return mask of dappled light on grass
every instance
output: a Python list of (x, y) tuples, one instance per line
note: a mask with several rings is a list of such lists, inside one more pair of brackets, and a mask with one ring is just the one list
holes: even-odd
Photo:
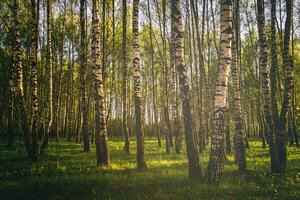
[[(247, 158), (248, 170), (243, 173), (239, 172), (232, 154), (228, 155), (225, 165), (224, 184), (216, 186), (207, 184), (202, 181), (188, 179), (187, 159), (184, 151), (179, 155), (172, 151), (170, 155), (165, 154), (164, 148), (158, 148), (155, 140), (146, 138), (145, 147), (149, 167), (141, 171), (136, 170), (135, 155), (135, 141), (132, 142), (132, 154), (126, 155), (122, 149), (123, 141), (114, 139), (110, 141), (110, 145), (112, 162), (111, 167), (96, 167), (95, 150), (93, 145), (90, 153), (83, 152), (80, 144), (64, 141), (59, 143), (51, 142), (44, 161), (30, 166), (25, 159), (20, 159), (20, 153), (24, 151), (18, 148), (13, 152), (1, 151), (0, 176), (0, 196), (5, 196), (9, 198), (20, 198), (24, 196), (29, 199), (35, 199), (40, 193), (47, 199), (67, 198), (86, 199), (92, 198), (107, 199), (111, 198), (116, 199), (198, 199), (202, 198), (229, 199), (240, 199), (285, 198), (292, 199), (300, 196), (300, 175), (299, 171), (300, 159), (300, 149), (289, 147), (289, 175), (285, 178), (269, 175), (269, 166), (268, 149), (261, 149), (261, 142), (251, 142), (251, 148), (247, 152)], [(207, 165), (209, 153), (205, 150), (200, 156), (203, 167)], [(35, 192), (28, 193), (33, 187)]]

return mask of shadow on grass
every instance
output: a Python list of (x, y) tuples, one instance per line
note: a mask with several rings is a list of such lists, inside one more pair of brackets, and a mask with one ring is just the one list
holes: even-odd
[[(158, 149), (154, 141), (146, 141), (146, 157), (149, 167), (142, 171), (137, 171), (135, 161), (136, 157), (135, 153), (128, 155), (120, 148), (111, 148), (112, 168), (97, 168), (94, 145), (90, 153), (84, 153), (80, 144), (62, 141), (61, 143), (50, 143), (45, 160), (30, 166), (19, 149), (15, 152), (0, 152), (0, 199), (36, 199), (272, 199), (276, 198), (285, 199), (295, 199), (299, 198), (300, 181), (297, 182), (297, 173), (299, 173), (299, 150), (293, 150), (293, 159), (289, 163), (292, 175), (283, 180), (277, 177), (268, 175), (265, 170), (269, 164), (266, 160), (260, 161), (258, 166), (265, 166), (261, 168), (254, 168), (258, 159), (266, 159), (267, 155), (266, 150), (253, 148), (248, 152), (249, 160), (249, 170), (243, 173), (239, 172), (235, 164), (232, 160), (232, 155), (229, 155), (230, 159), (225, 163), (224, 178), (223, 184), (217, 185), (207, 185), (204, 180), (194, 180), (188, 179), (188, 168), (185, 150), (179, 155), (174, 153), (166, 154), (164, 148)], [(203, 175), (204, 175), (209, 153), (206, 151), (200, 155)], [(114, 140), (110, 143), (114, 147), (122, 147), (122, 142)], [(135, 152), (135, 146), (133, 141), (132, 152)]]

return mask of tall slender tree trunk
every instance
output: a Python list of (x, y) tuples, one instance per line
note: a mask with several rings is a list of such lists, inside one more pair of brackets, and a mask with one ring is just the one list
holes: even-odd
[[(68, 119), (72, 119), (74, 117), (74, 120), (75, 122), (76, 120), (76, 115), (74, 116), (74, 115), (75, 111), (74, 99), (73, 88), (74, 83), (73, 79), (74, 65), (74, 34), (73, 32), (71, 33), (70, 44), (71, 46), (69, 50), (70, 50), (70, 60), (68, 72), (69, 72), (69, 85), (68, 96), (70, 97), (70, 101), (69, 110)], [(68, 128), (68, 140), (70, 140), (72, 135), (73, 137), (76, 134), (75, 138), (77, 138), (77, 136), (75, 126), (76, 124), (69, 120)], [(71, 0), (70, 3), (70, 16), (71, 14), (70, 18), (72, 25), (74, 20), (73, 7), (73, 0)]]
[(171, 62), (170, 60), (171, 72), (171, 78), (172, 82), (171, 86), (172, 90), (172, 104), (171, 102), (172, 108), (172, 114), (174, 122), (175, 143), (175, 151), (176, 153), (180, 153), (181, 149), (180, 128), (180, 122), (178, 118), (178, 109), (177, 96), (176, 83), (176, 79), (177, 79), (175, 66), (176, 62), (175, 57), (175, 33), (174, 28), (175, 18), (173, 13), (174, 11), (175, 10), (171, 8), (171, 37), (170, 52)]
[(21, 119), (21, 123), (22, 129), (24, 136), (25, 147), (26, 147), (28, 157), (31, 158), (31, 141), (29, 132), (28, 119), (26, 105), (24, 96), (23, 77), (22, 68), (23, 70), (21, 59), (21, 53), (22, 55), (21, 48), (20, 27), (20, 18), (19, 14), (20, 6), (20, 1), (18, 0), (14, 0), (13, 12), (14, 20), (14, 64), (16, 72), (15, 82), (16, 90), (16, 97), (19, 109)]
[(68, 58), (69, 60), (67, 74), (67, 84), (66, 93), (67, 97), (66, 104), (66, 116), (64, 126), (64, 135), (67, 136), (69, 142), (71, 140), (71, 136), (70, 132), (71, 124), (69, 120), (70, 118), (71, 120), (70, 112), (71, 114), (71, 105), (70, 105), (72, 100), (71, 87), (71, 76), (72, 78), (71, 72), (72, 74), (71, 65), (71, 42), (69, 43), (68, 52)]
[(62, 122), (64, 121), (60, 118), (63, 114), (62, 110), (63, 110), (62, 100), (63, 88), (63, 69), (64, 65), (63, 61), (64, 57), (64, 49), (65, 39), (64, 41), (65, 35), (65, 30), (66, 10), (66, 0), (64, 0), (64, 8), (62, 20), (60, 27), (61, 30), (60, 35), (59, 54), (59, 69), (57, 79), (57, 90), (55, 116), (55, 130), (56, 142), (59, 142), (61, 137), (62, 131), (60, 128), (60, 122)]
[[(210, 12), (209, 9), (209, 3), (207, 0), (206, 8), (206, 12), (207, 28), (206, 32), (207, 40), (207, 75), (208, 73), (207, 80), (206, 97), (205, 101), (206, 105), (205, 104), (206, 121), (205, 119), (206, 125), (206, 135), (205, 148), (208, 144), (210, 135), (211, 124), (211, 120), (212, 94), (212, 88), (211, 84), (212, 76), (209, 76), (210, 73), (211, 75), (212, 68), (212, 64), (211, 66), (212, 60), (212, 50), (211, 46), (212, 40), (210, 32), (210, 26), (211, 28), (210, 21), (210, 15), (213, 17), (214, 15), (213, 11)], [(213, 34), (214, 34), (214, 29), (212, 30)], [(212, 25), (214, 25), (214, 22), (212, 22)], [(216, 20), (213, 18), (212, 21)], [(213, 41), (214, 43), (217, 41)], [(217, 48), (216, 51), (217, 53)]]
[[(201, 141), (200, 146), (201, 144), (201, 150), (205, 150), (206, 148), (206, 140), (207, 136), (206, 136), (209, 132), (208, 127), (209, 121), (208, 123), (209, 115), (209, 95), (207, 78), (205, 66), (205, 58), (204, 54), (205, 50), (204, 42), (205, 36), (205, 25), (206, 27), (205, 20), (205, 9), (207, 4), (208, 4), (207, 0), (203, 0), (202, 5), (202, 17), (201, 38), (201, 52), (200, 57), (201, 61), (199, 67), (200, 76), (200, 80), (202, 85), (202, 112), (201, 116), (202, 124), (202, 128), (201, 128), (199, 133), (201, 136)], [(208, 25), (207, 28), (208, 30)]]
[(277, 51), (276, 34), (276, 0), (271, 0), (271, 62), (270, 79), (271, 97), (272, 109), (272, 113), (275, 127), (275, 131), (278, 135), (277, 131), (279, 116), (279, 114), (277, 102), (277, 83), (278, 63)]
[(284, 31), (284, 44), (283, 51), (284, 75), (284, 90), (283, 99), (280, 116), (278, 130), (277, 143), (279, 162), (279, 173), (286, 173), (287, 169), (287, 149), (286, 145), (287, 135), (287, 124), (288, 112), (291, 111), (294, 82), (292, 62), (292, 57), (290, 53), (290, 43), (291, 33), (293, 4), (293, 0), (286, 0), (286, 19)]
[[(203, 101), (204, 95), (206, 80), (205, 82), (206, 78), (204, 64), (203, 45), (203, 41), (204, 37), (205, 36), (200, 35), (199, 24), (199, 20), (197, 4), (195, 4), (194, 0), (191, 1), (191, 6), (193, 11), (193, 15), (195, 19), (196, 36), (199, 59), (198, 67), (197, 65), (196, 68), (196, 72), (199, 72), (200, 80), (200, 82), (197, 81), (199, 85), (200, 86), (197, 86), (199, 93), (199, 111), (200, 123), (200, 127), (198, 135), (199, 141), (198, 140), (199, 148), (200, 152), (204, 150), (205, 140), (205, 129), (204, 124), (205, 126), (204, 115), (204, 99)], [(204, 27), (202, 27), (202, 34), (204, 35)], [(204, 18), (202, 21), (202, 26), (204, 26)], [(198, 77), (198, 73), (197, 76), (195, 77)]]
[(52, 43), (52, 34), (51, 21), (52, 16), (51, 11), (51, 0), (47, 0), (47, 65), (48, 81), (47, 87), (48, 93), (47, 91), (48, 97), (48, 118), (47, 116), (48, 123), (46, 127), (46, 129), (45, 138), (41, 147), (41, 154), (44, 154), (45, 149), (48, 143), (50, 133), (53, 131), (53, 62)]
[[(106, 62), (106, 37), (107, 39), (106, 30), (106, 0), (102, 0), (101, 5), (102, 3), (102, 13), (101, 11), (102, 17), (102, 24), (101, 29), (102, 41), (101, 43), (102, 47), (101, 51), (102, 50), (101, 54), (102, 56), (102, 71), (103, 87), (105, 91), (106, 83), (106, 75), (107, 71)], [(106, 95), (105, 98), (106, 100)]]
[(81, 102), (82, 110), (81, 108), (82, 118), (82, 122), (83, 142), (83, 148), (84, 152), (89, 152), (90, 150), (89, 136), (88, 123), (88, 109), (87, 104), (86, 83), (86, 79), (87, 75), (86, 71), (87, 65), (87, 48), (86, 27), (86, 17), (85, 13), (86, 7), (86, 1), (84, 0), (80, 0), (80, 82), (81, 98)]
[(31, 129), (32, 139), (32, 161), (36, 161), (39, 160), (39, 148), (40, 146), (38, 136), (38, 129), (37, 124), (38, 118), (37, 120), (38, 114), (38, 106), (37, 85), (37, 60), (38, 38), (38, 21), (37, 14), (35, 13), (39, 12), (39, 8), (37, 8), (35, 0), (31, 0), (31, 32), (31, 77), (31, 111), (32, 125)]
[[(166, 147), (166, 153), (170, 153), (171, 142), (170, 138), (171, 128), (169, 118), (168, 94), (168, 78), (167, 80), (168, 75), (168, 71), (166, 53), (166, 45), (165, 26), (166, 5), (166, 0), (162, 0), (162, 23), (158, 23), (160, 24), (160, 29), (162, 41), (162, 78), (163, 76), (162, 83), (163, 93), (162, 97), (163, 107), (162, 111), (163, 117), (163, 124), (162, 126), (166, 141), (165, 143)], [(159, 20), (160, 18), (160, 13), (159, 15)], [(157, 9), (159, 10), (159, 6)]]
[(232, 45), (231, 49), (232, 53), (231, 68), (233, 86), (234, 98), (235, 127), (234, 144), (235, 157), (240, 171), (246, 170), (246, 163), (245, 150), (244, 137), (245, 127), (243, 119), (243, 115), (241, 101), (241, 86), (240, 79), (239, 54), (240, 56), (239, 50), (239, 46), (240, 30), (239, 26), (240, 22), (239, 12), (239, 0), (234, 0), (234, 15), (233, 20), (234, 24), (232, 40)]
[(217, 71), (216, 90), (214, 100), (213, 126), (213, 130), (211, 138), (211, 148), (209, 161), (207, 169), (207, 178), (210, 183), (217, 183), (221, 182), (223, 178), (224, 158), (224, 147), (225, 125), (227, 85), (228, 81), (228, 74), (231, 56), (231, 48), (232, 26), (232, 0), (224, 0), (220, 2), (220, 41), (218, 69)]
[[(114, 0), (111, 0), (112, 8), (112, 45), (112, 50), (111, 54), (112, 60), (111, 79), (112, 79), (111, 88), (112, 88), (110, 94), (110, 106), (108, 114), (108, 116), (111, 115), (111, 120), (113, 117), (113, 106), (117, 105), (116, 104), (116, 80), (115, 82), (116, 74), (116, 58), (115, 53), (116, 55), (115, 46), (115, 27), (116, 29), (115, 22), (115, 5)], [(116, 108), (115, 106), (114, 108)]]
[(141, 85), (141, 80), (140, 57), (139, 34), (139, 0), (133, 0), (132, 23), (132, 31), (133, 37), (132, 41), (133, 49), (133, 67), (134, 89), (134, 97), (136, 125), (135, 124), (136, 132), (135, 130), (137, 141), (137, 168), (142, 169), (147, 167), (147, 166), (144, 155), (144, 132), (142, 122), (143, 124), (142, 115), (142, 108)]
[(174, 29), (173, 29), (175, 37), (174, 36), (175, 59), (175, 64), (178, 72), (179, 78), (180, 89), (182, 101), (182, 112), (184, 116), (184, 125), (186, 146), (189, 168), (189, 177), (193, 178), (197, 178), (201, 177), (201, 170), (199, 162), (199, 156), (195, 140), (195, 129), (191, 111), (190, 96), (190, 87), (188, 83), (187, 70), (184, 60), (184, 34), (183, 21), (180, 6), (180, 0), (171, 0), (171, 7), (172, 13), (174, 17), (173, 24)]
[(95, 90), (95, 117), (96, 123), (95, 127), (96, 149), (97, 165), (106, 165), (104, 166), (110, 165), (110, 157), (108, 144), (107, 131), (105, 113), (106, 112), (105, 107), (105, 99), (103, 85), (103, 76), (101, 66), (100, 38), (100, 31), (99, 8), (99, 0), (93, 0), (93, 6), (92, 11), (93, 15), (92, 20), (92, 45), (93, 67), (94, 84)]
[(162, 52), (160, 52), (161, 59), (161, 63), (162, 77), (160, 83), (162, 90), (161, 100), (162, 104), (162, 110), (161, 115), (162, 113), (161, 122), (161, 130), (165, 137), (165, 141), (166, 153), (170, 153), (170, 143), (171, 143), (169, 135), (170, 136), (171, 129), (169, 117), (168, 94), (168, 82), (167, 77), (168, 71), (166, 53), (166, 46), (165, 27), (166, 1), (164, 0), (162, 2), (162, 18), (161, 16), (160, 3), (156, 0), (155, 1), (158, 18), (159, 30), (162, 42)]
[[(296, 147), (300, 147), (299, 140), (297, 132), (296, 119), (296, 112), (297, 92), (295, 85), (296, 81), (297, 80), (293, 79), (294, 84), (292, 90), (292, 106), (290, 110), (291, 114), (291, 120), (293, 136), (294, 136), (295, 140)], [(292, 17), (292, 42), (291, 46), (292, 58), (292, 69), (294, 69), (295, 55), (295, 48), (294, 33), (295, 35), (294, 21)]]
[(124, 148), (125, 152), (129, 154), (130, 152), (130, 140), (129, 136), (128, 119), (128, 114), (127, 107), (128, 109), (127, 86), (127, 72), (128, 74), (127, 60), (126, 47), (127, 41), (126, 36), (127, 38), (127, 2), (126, 0), (122, 0), (122, 7), (123, 5), (122, 12), (122, 23), (123, 27), (122, 40), (122, 55), (123, 75), (122, 86), (123, 106), (123, 131), (125, 135), (125, 143)]
[(167, 47), (166, 28), (166, 8), (167, 4), (166, 0), (163, 0), (162, 3), (162, 24), (163, 48), (163, 57), (164, 77), (164, 83), (165, 107), (164, 112), (168, 130), (166, 137), (168, 141), (170, 147), (173, 147), (173, 142), (172, 129), (170, 121), (169, 108), (169, 72), (167, 60)]
[(269, 145), (271, 161), (271, 169), (273, 173), (279, 172), (278, 171), (278, 153), (276, 147), (274, 124), (272, 116), (270, 95), (270, 86), (269, 73), (267, 49), (265, 33), (265, 28), (264, 5), (264, 1), (258, 0), (257, 1), (257, 22), (259, 38), (259, 42), (260, 56), (259, 56), (261, 83), (263, 99), (263, 104), (264, 116), (266, 123), (266, 127), (268, 135), (267, 136)]
[(155, 125), (157, 138), (158, 142), (158, 146), (161, 147), (160, 133), (158, 125), (156, 102), (156, 88), (155, 84), (156, 76), (155, 78), (154, 60), (154, 53), (153, 36), (152, 21), (150, 9), (150, 2), (151, 1), (147, 0), (147, 4), (149, 21), (150, 30), (149, 33), (150, 37), (151, 53), (151, 66), (152, 84), (152, 88), (153, 92), (152, 93), (153, 109)]

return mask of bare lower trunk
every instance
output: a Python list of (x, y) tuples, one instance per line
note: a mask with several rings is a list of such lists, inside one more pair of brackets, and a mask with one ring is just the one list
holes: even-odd
[(292, 57), (290, 53), (290, 42), (291, 32), (292, 18), (293, 4), (293, 0), (286, 0), (286, 19), (284, 33), (284, 46), (283, 50), (284, 76), (285, 80), (284, 87), (284, 93), (279, 122), (278, 130), (277, 143), (279, 162), (279, 172), (283, 174), (287, 172), (287, 149), (286, 145), (287, 131), (286, 133), (287, 127), (287, 122), (288, 114), (291, 110), (292, 102), (292, 93), (294, 85), (293, 76)]
[(135, 115), (135, 123), (136, 123), (135, 127), (136, 131), (135, 132), (137, 140), (137, 168), (140, 169), (146, 168), (147, 166), (144, 155), (144, 132), (142, 122), (143, 124), (142, 113), (142, 108), (141, 85), (141, 75), (140, 62), (140, 58), (139, 33), (139, 0), (134, 0), (133, 2), (132, 21), (132, 33), (133, 37), (132, 41), (133, 49), (133, 69), (134, 89), (134, 93)]
[(41, 147), (41, 154), (44, 154), (45, 149), (48, 143), (50, 133), (52, 132), (53, 128), (53, 66), (52, 39), (52, 34), (51, 21), (52, 17), (51, 10), (51, 4), (50, 0), (47, 0), (47, 64), (48, 82), (47, 86), (48, 92), (47, 90), (48, 98), (48, 115), (46, 129), (45, 137), (43, 143)]
[(123, 106), (123, 131), (125, 135), (125, 141), (124, 148), (125, 152), (129, 154), (130, 152), (130, 140), (129, 136), (128, 119), (128, 113), (127, 109), (128, 105), (127, 90), (127, 67), (127, 61), (126, 46), (127, 42), (126, 38), (127, 30), (127, 5), (126, 0), (123, 0), (123, 16), (122, 21), (123, 25), (122, 46), (122, 55), (123, 75), (122, 86)]
[(257, 0), (257, 22), (259, 38), (260, 55), (259, 59), (260, 67), (260, 73), (262, 85), (261, 84), (262, 90), (263, 98), (263, 104), (264, 116), (266, 123), (266, 127), (268, 135), (267, 136), (269, 145), (271, 160), (271, 169), (273, 173), (279, 172), (278, 171), (278, 155), (276, 147), (274, 124), (270, 105), (271, 105), (270, 94), (270, 89), (269, 72), (267, 52), (267, 47), (265, 34), (265, 30), (264, 7), (264, 2), (260, 0)]
[(177, 79), (175, 66), (176, 62), (175, 57), (175, 39), (174, 25), (175, 21), (174, 14), (173, 15), (174, 10), (172, 8), (171, 11), (171, 42), (170, 51), (171, 59), (170, 63), (171, 69), (171, 76), (172, 82), (171, 86), (172, 90), (172, 104), (171, 102), (172, 108), (172, 114), (174, 122), (174, 126), (175, 144), (175, 151), (176, 153), (180, 153), (181, 149), (180, 128), (180, 122), (178, 118), (178, 109), (177, 96), (176, 83), (176, 79)]
[(103, 76), (101, 66), (100, 40), (100, 31), (99, 8), (99, 0), (93, 0), (93, 6), (92, 13), (93, 11), (92, 26), (92, 46), (93, 68), (93, 72), (95, 92), (95, 129), (96, 149), (97, 165), (103, 165), (107, 166), (110, 165), (110, 156), (108, 144), (107, 131), (105, 114), (106, 110), (105, 107), (103, 83)]
[(35, 0), (31, 0), (31, 14), (32, 19), (31, 26), (32, 24), (31, 31), (31, 83), (31, 111), (32, 125), (31, 129), (32, 141), (32, 161), (36, 161), (39, 160), (39, 154), (40, 142), (38, 136), (38, 129), (37, 124), (38, 118), (38, 112), (37, 81), (37, 59), (38, 37), (38, 26), (37, 11), (39, 11), (39, 9), (36, 10), (36, 5)]
[(86, 22), (86, 17), (85, 12), (86, 8), (86, 4), (85, 0), (80, 0), (80, 52), (80, 82), (81, 98), (81, 102), (82, 110), (81, 108), (82, 116), (82, 123), (83, 143), (83, 151), (85, 152), (89, 152), (90, 150), (89, 136), (88, 121), (88, 110), (87, 103), (86, 84), (86, 80), (87, 72), (86, 74), (87, 62), (87, 53)]
[(26, 147), (28, 157), (30, 158), (31, 156), (31, 143), (28, 124), (28, 119), (26, 105), (24, 95), (23, 78), (21, 56), (22, 53), (21, 48), (20, 28), (20, 20), (19, 16), (20, 4), (19, 0), (14, 0), (13, 12), (14, 18), (14, 49), (14, 60), (16, 72), (15, 82), (16, 92), (16, 97), (20, 114), (21, 119), (21, 123), (22, 129), (24, 136), (25, 147)]
[(246, 163), (245, 150), (244, 137), (245, 127), (243, 119), (242, 107), (241, 102), (241, 92), (239, 60), (239, 42), (240, 34), (239, 25), (240, 21), (239, 16), (239, 0), (234, 0), (234, 17), (233, 19), (234, 23), (234, 27), (231, 51), (232, 51), (232, 57), (231, 68), (234, 96), (235, 127), (234, 144), (235, 158), (239, 167), (239, 170), (242, 171), (246, 169)]
[(228, 76), (228, 72), (230, 63), (231, 55), (231, 48), (232, 26), (232, 0), (227, 0), (225, 1), (220, 1), (220, 18), (221, 22), (220, 29), (220, 42), (219, 57), (217, 77), (216, 84), (216, 91), (214, 99), (213, 130), (211, 138), (211, 146), (210, 157), (207, 169), (207, 178), (210, 183), (217, 183), (221, 182), (223, 178), (224, 158), (225, 154), (224, 149), (225, 123), (227, 102), (226, 101), (227, 90)]
[(201, 178), (201, 170), (199, 162), (199, 156), (195, 140), (195, 129), (191, 111), (190, 96), (190, 87), (188, 83), (187, 70), (184, 61), (184, 33), (182, 17), (180, 6), (180, 0), (171, 0), (171, 7), (174, 18), (173, 23), (174, 23), (173, 27), (174, 35), (175, 35), (174, 39), (175, 57), (175, 65), (177, 69), (179, 77), (180, 90), (181, 94), (182, 102), (182, 112), (184, 116), (184, 125), (186, 146), (189, 168), (189, 176), (192, 178)]
[(152, 84), (152, 88), (153, 92), (152, 97), (153, 109), (155, 125), (157, 138), (159, 148), (160, 147), (161, 147), (160, 133), (159, 131), (157, 115), (156, 100), (156, 89), (155, 82), (156, 76), (155, 78), (154, 60), (154, 53), (153, 36), (152, 21), (150, 9), (150, 2), (151, 1), (147, 0), (148, 12), (149, 21), (150, 31), (150, 36), (151, 54), (151, 66)]

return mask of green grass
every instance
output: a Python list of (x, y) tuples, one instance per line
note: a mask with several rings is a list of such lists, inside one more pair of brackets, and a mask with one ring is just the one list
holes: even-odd
[[(209, 185), (202, 180), (188, 180), (187, 162), (185, 150), (180, 156), (172, 152), (169, 156), (165, 152), (165, 148), (158, 148), (155, 139), (147, 138), (145, 144), (147, 161), (150, 168), (143, 171), (137, 171), (135, 163), (135, 142), (131, 141), (132, 155), (126, 155), (122, 149), (124, 143), (120, 140), (111, 140), (110, 145), (112, 165), (111, 169), (105, 168), (96, 168), (95, 151), (94, 146), (90, 153), (83, 153), (81, 144), (64, 141), (59, 143), (51, 142), (48, 147), (46, 156), (42, 162), (35, 164), (28, 164), (22, 145), (16, 145), (14, 151), (4, 150), (4, 143), (0, 147), (0, 199), (300, 199), (300, 149), (289, 147), (289, 160), (288, 164), (289, 174), (284, 178), (269, 175), (269, 165), (268, 150), (261, 148), (260, 142), (251, 142), (251, 149), (247, 151), (247, 172), (242, 174), (238, 172), (233, 160), (233, 155), (228, 155), (228, 160), (225, 164), (224, 181), (221, 185)], [(203, 175), (208, 162), (209, 152), (205, 151), (200, 157)]]

